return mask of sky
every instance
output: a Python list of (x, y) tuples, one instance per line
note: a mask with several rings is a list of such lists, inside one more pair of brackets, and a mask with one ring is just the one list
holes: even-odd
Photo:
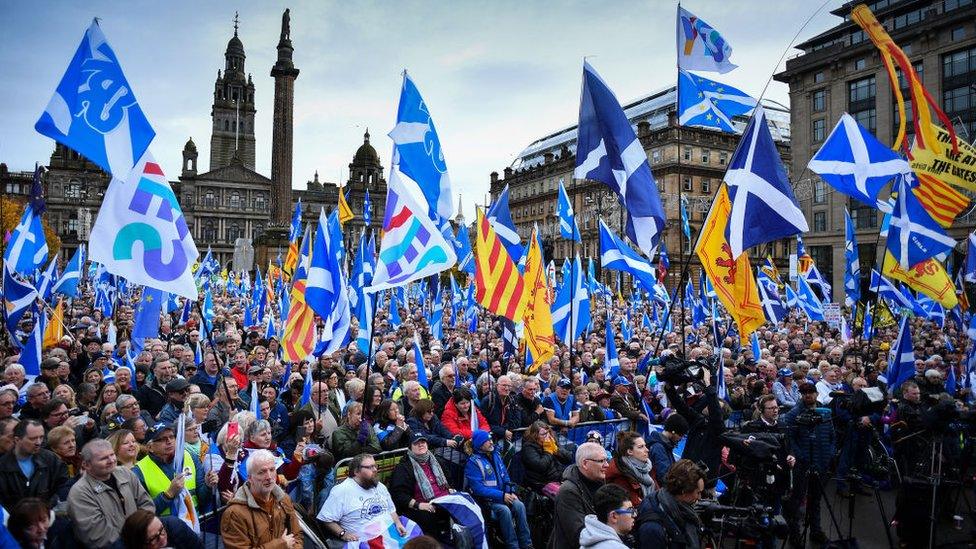
[[(32, 130), (92, 19), (96, 16), (157, 136), (150, 148), (171, 180), (179, 176), (183, 144), (192, 136), (200, 153), (200, 172), (209, 164), (210, 116), (214, 81), (233, 30), (234, 12), (240, 11), (240, 36), (247, 55), (245, 67), (255, 80), (257, 171), (270, 176), (273, 81), (269, 74), (275, 59), (283, 9), (290, 6), (294, 62), (301, 72), (295, 85), (293, 186), (302, 189), (317, 169), (322, 180), (333, 182), (348, 176), (348, 166), (367, 129), (387, 171), (392, 144), (386, 135), (394, 125), (403, 69), (408, 70), (427, 102), (440, 137), (455, 194), (460, 193), (466, 218), (473, 219), (474, 205), (484, 203), (492, 171), (501, 172), (533, 140), (577, 122), (582, 61), (584, 55), (625, 103), (675, 83), (675, 2), (654, 0), (536, 2), (499, 0), (488, 2), (460, 1), (339, 2), (328, 0), (277, 2), (102, 1), (37, 1), (1, 2), (0, 67), (5, 68), (0, 100), (0, 157), (13, 170), (32, 170), (35, 161), (48, 162), (54, 142)], [(820, 2), (749, 0), (689, 0), (681, 5), (719, 30), (733, 48), (732, 61), (740, 67), (724, 75), (706, 75), (758, 97), (799, 29), (819, 8)], [(841, 5), (841, 0), (830, 0), (799, 35), (796, 44), (840, 22), (829, 10)], [(773, 81), (764, 96), (788, 105), (788, 86)], [(787, 59), (799, 52), (790, 48)]]

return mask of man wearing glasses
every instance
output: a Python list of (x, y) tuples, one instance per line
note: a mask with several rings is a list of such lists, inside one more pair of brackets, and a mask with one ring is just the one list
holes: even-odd
[(596, 514), (594, 504), (596, 492), (605, 484), (606, 471), (609, 465), (605, 448), (594, 442), (587, 442), (580, 445), (576, 452), (575, 464), (567, 468), (563, 474), (563, 482), (555, 499), (555, 517), (553, 531), (547, 546), (551, 549), (560, 549), (567, 548), (576, 549), (580, 547), (580, 534), (584, 526), (584, 516)]
[(593, 503), (596, 513), (584, 517), (584, 528), (580, 535), (580, 549), (627, 549), (621, 538), (630, 532), (634, 526), (636, 510), (630, 500), (626, 490), (616, 484), (609, 484), (598, 489)]
[(327, 530), (344, 542), (367, 541), (365, 532), (370, 525), (376, 523), (388, 525), (391, 518), (401, 536), (405, 536), (407, 532), (400, 520), (388, 489), (377, 478), (377, 467), (375, 459), (370, 454), (359, 454), (352, 459), (348, 468), (348, 478), (334, 487), (318, 513), (317, 519), (324, 522)]

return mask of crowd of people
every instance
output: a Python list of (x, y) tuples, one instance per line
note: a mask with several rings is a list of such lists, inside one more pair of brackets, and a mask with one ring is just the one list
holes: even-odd
[[(226, 547), (302, 547), (311, 534), (330, 547), (369, 539), (386, 531), (413, 538), (411, 547), (457, 545), (474, 532), (441, 501), (461, 495), (479, 508), (490, 544), (514, 548), (702, 547), (714, 533), (696, 504), (704, 496), (738, 507), (759, 503), (785, 519), (794, 547), (827, 542), (829, 526), (820, 517), (825, 485), (852, 499), (879, 485), (891, 489), (924, 472), (931, 438), (946, 440), (944, 461), (972, 450), (967, 437), (930, 434), (932, 423), (949, 412), (963, 414), (973, 400), (963, 365), (969, 343), (965, 330), (913, 318), (916, 376), (890, 391), (885, 382), (889, 351), (898, 327), (877, 325), (873, 337), (846, 340), (838, 330), (793, 314), (784, 322), (758, 331), (759, 356), (730, 333), (716, 341), (711, 323), (695, 328), (674, 308), (670, 331), (633, 323), (628, 341), (619, 335), (621, 323), (641, 318), (643, 303), (593, 300), (593, 324), (571, 349), (561, 345), (552, 359), (526, 367), (523, 354), (505, 352), (502, 322), (483, 313), (478, 332), (447, 316), (442, 340), (432, 338), (426, 315), (431, 298), (413, 293), (396, 326), (386, 310), (377, 311), (370, 348), (362, 349), (353, 341), (335, 353), (289, 366), (280, 360), (278, 339), (263, 339), (263, 330), (243, 325), (241, 300), (217, 293), (211, 330), (205, 331), (197, 314), (180, 324), (177, 311), (161, 320), (158, 337), (146, 339), (128, 367), (133, 311), (123, 297), (110, 318), (103, 317), (89, 284), (66, 310), (67, 336), (44, 352), (40, 376), (28, 381), (16, 347), (8, 342), (0, 352), (0, 496), (10, 534), (22, 547), (201, 547), (219, 536)], [(896, 476), (865, 468), (864, 463), (894, 455)], [(619, 365), (607, 363), (606, 329), (615, 330)], [(420, 357), (414, 351), (414, 333), (420, 334)], [(902, 524), (912, 519), (900, 509)]]

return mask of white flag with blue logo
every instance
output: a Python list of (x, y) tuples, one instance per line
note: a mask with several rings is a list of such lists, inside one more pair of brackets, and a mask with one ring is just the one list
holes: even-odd
[(574, 210), (568, 196), (562, 181), (560, 179), (558, 193), (557, 211), (561, 235), (565, 239), (580, 242), (581, 236), (575, 220)]
[(898, 194), (891, 216), (887, 241), (887, 248), (905, 271), (922, 262), (949, 252), (955, 247), (956, 241), (947, 235), (945, 231), (929, 213), (910, 189), (907, 177), (901, 178), (893, 188)]
[(735, 128), (732, 120), (735, 116), (747, 114), (755, 108), (757, 101), (746, 93), (731, 86), (690, 73), (684, 70), (679, 70), (678, 83), (678, 99), (677, 104), (679, 124), (683, 126), (694, 126), (708, 128), (735, 134)]
[(73, 149), (116, 177), (125, 178), (148, 148), (156, 135), (143, 112), (122, 70), (116, 55), (108, 43), (98, 23), (95, 19), (88, 29), (44, 112), (34, 127), (37, 131)]
[(764, 109), (757, 107), (731, 160), (726, 176), (726, 181), (732, 206), (727, 232), (732, 258), (738, 258), (744, 250), (757, 245), (809, 231), (807, 222), (798, 205), (786, 172), (767, 125)]
[(679, 6), (677, 10), (676, 33), (677, 65), (681, 69), (725, 73), (735, 69), (737, 65), (732, 64), (729, 59), (733, 50), (718, 31), (696, 16)]
[(655, 180), (649, 166), (646, 153), (627, 117), (613, 92), (590, 65), (584, 61), (583, 82), (579, 119), (576, 161), (574, 177), (602, 182), (614, 191), (627, 212), (626, 235), (649, 257), (653, 257), (666, 218)]

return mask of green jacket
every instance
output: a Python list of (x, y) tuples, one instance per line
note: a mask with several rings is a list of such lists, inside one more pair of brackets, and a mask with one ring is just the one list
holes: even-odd
[(368, 428), (368, 437), (363, 445), (358, 441), (359, 431), (351, 428), (347, 425), (343, 425), (333, 432), (331, 440), (331, 449), (336, 461), (357, 455), (363, 453), (376, 454), (382, 451), (377, 437), (372, 428)]

